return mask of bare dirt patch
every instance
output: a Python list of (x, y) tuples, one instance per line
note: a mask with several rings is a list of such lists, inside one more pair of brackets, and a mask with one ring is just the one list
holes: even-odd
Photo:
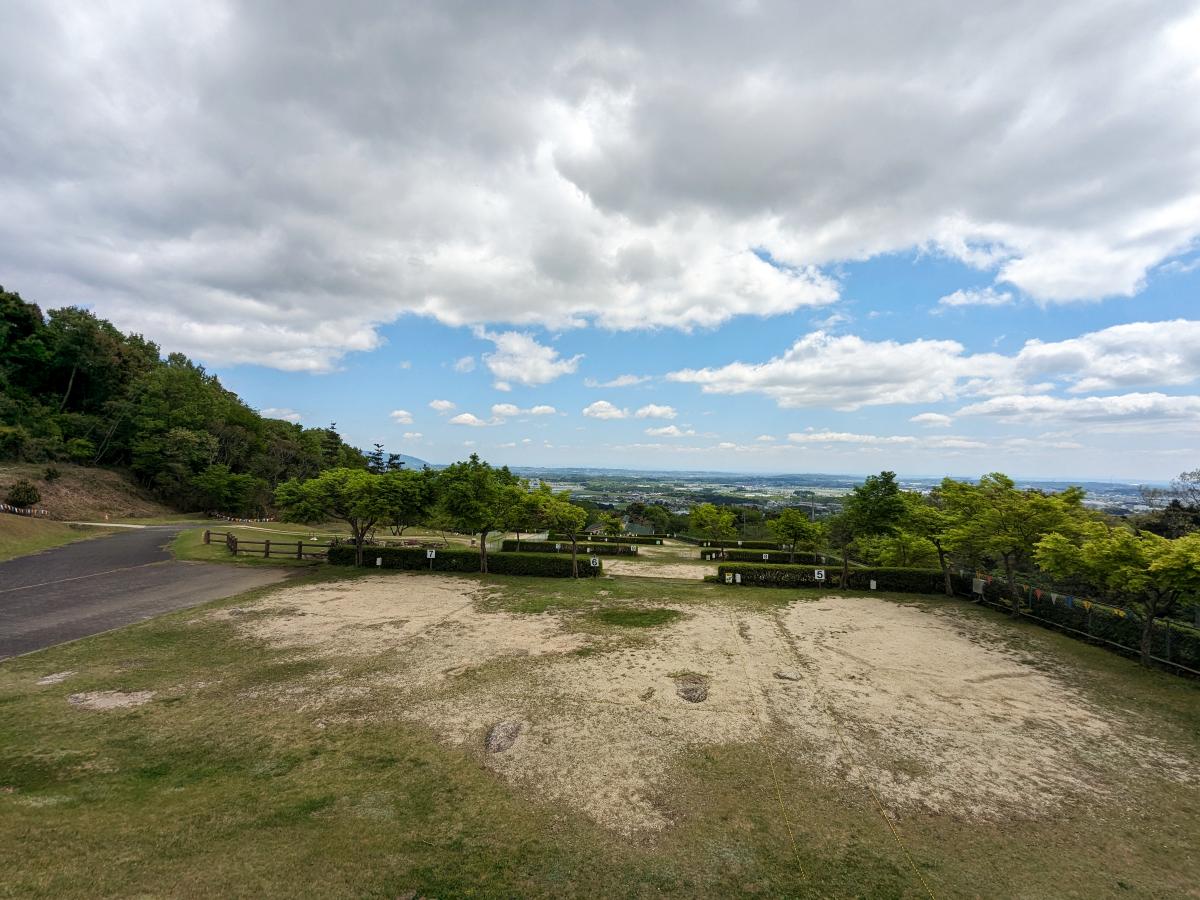
[(57, 684), (76, 674), (74, 670), (68, 670), (46, 675), (36, 681), (37, 686), (43, 686)]
[(139, 706), (149, 702), (155, 697), (156, 691), (143, 691), (125, 692), (109, 690), (79, 693), (70, 695), (67, 701), (72, 705), (86, 709), (101, 711)]
[[(1147, 774), (1182, 782), (1194, 778), (1195, 762), (1143, 736), (1136, 712), (1102, 710), (1045, 664), (1001, 647), (1002, 625), (961, 618), (952, 608), (928, 610), (870, 598), (826, 598), (773, 611), (732, 611), (718, 605), (674, 606), (681, 618), (650, 629), (620, 629), (620, 636), (591, 636), (570, 630), (588, 619), (587, 612), (529, 615), (479, 611), (474, 601), (484, 596), (478, 583), (449, 576), (388, 576), (279, 592), (233, 622), (256, 637), (308, 653), (370, 655), (404, 647), (362, 690), (383, 690), (373, 717), (390, 715), (427, 724), (452, 744), (475, 748), (486, 766), (532, 794), (573, 808), (624, 834), (663, 828), (673, 821), (670, 791), (674, 768), (688, 748), (767, 741), (774, 751), (810, 761), (819, 776), (877, 794), (890, 811), (923, 810), (980, 820), (1038, 817), (1073, 803), (1119, 796), (1134, 780)], [(354, 688), (327, 674), (280, 695), (308, 707)]]
[(702, 580), (706, 575), (717, 575), (717, 566), (695, 562), (660, 562), (656, 560), (632, 561), (613, 558), (603, 561), (603, 570), (606, 574), (671, 579)]

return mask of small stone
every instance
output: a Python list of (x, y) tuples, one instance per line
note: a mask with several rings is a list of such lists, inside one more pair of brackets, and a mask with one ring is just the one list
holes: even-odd
[(676, 680), (676, 692), (679, 697), (687, 702), (694, 703), (700, 703), (707, 699), (708, 693), (708, 687), (707, 680), (701, 676), (687, 676)]
[(773, 676), (778, 679), (788, 681), (801, 681), (801, 676), (794, 672), (776, 671)]
[(503, 721), (492, 726), (485, 739), (485, 749), (490, 753), (498, 753), (506, 751), (515, 743), (523, 728), (523, 724), (518, 721)]
[(642, 692), (638, 695), (640, 700), (644, 701), (648, 701), (655, 693), (655, 689), (653, 686), (648, 688)]

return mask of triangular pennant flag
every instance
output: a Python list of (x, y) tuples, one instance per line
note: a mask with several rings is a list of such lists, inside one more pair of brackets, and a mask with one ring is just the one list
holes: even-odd
[(1041, 599), (1043, 595), (1043, 591), (1040, 589), (1036, 589), (1035, 591), (1035, 595), (1039, 600)]

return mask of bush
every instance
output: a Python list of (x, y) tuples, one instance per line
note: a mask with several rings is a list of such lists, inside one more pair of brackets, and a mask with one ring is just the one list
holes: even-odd
[[(733, 563), (719, 565), (718, 580), (722, 582), (732, 581), (747, 585), (777, 587), (803, 587), (838, 586), (841, 575), (840, 565), (817, 566)], [(849, 572), (849, 583), (845, 586), (853, 589), (870, 590), (872, 580), (876, 590), (936, 594), (944, 594), (944, 578), (940, 569), (874, 568), (852, 568)], [(815, 577), (815, 572), (824, 569), (826, 579), (820, 583)]]
[[(376, 567), (376, 559), (381, 560), (380, 568), (408, 570), (425, 570), (476, 573), (480, 570), (480, 553), (476, 550), (453, 548), (437, 548), (434, 560), (426, 558), (426, 548), (369, 546), (364, 548), (364, 567)], [(520, 553), (489, 554), (488, 561), (489, 574), (516, 575), (568, 578), (573, 575), (570, 557), (550, 554)], [(355, 549), (352, 543), (335, 545), (329, 549), (328, 562), (334, 565), (354, 566), (355, 560)], [(579, 577), (597, 577), (602, 574), (602, 566), (592, 567), (586, 559), (580, 559)]]
[(93, 461), (96, 451), (95, 445), (90, 440), (83, 438), (74, 438), (66, 442), (64, 449), (67, 456), (71, 461), (80, 464), (87, 464)]
[(786, 545), (774, 541), (756, 540), (744, 540), (740, 541), (733, 539), (723, 542), (712, 541), (711, 539), (680, 535), (678, 539), (707, 548), (719, 548), (723, 546), (729, 550), (757, 550), (778, 551), (787, 549)]
[[(623, 536), (601, 535), (589, 535), (586, 540), (591, 543), (601, 542), (606, 543), (618, 543), (642, 545), (661, 545), (665, 536), (661, 535), (631, 535)], [(546, 539), (551, 542), (568, 542), (572, 539), (569, 535), (550, 533)], [(580, 544), (584, 543), (584, 539), (580, 537)]]
[[(501, 546), (501, 552), (506, 553), (512, 552), (557, 553), (571, 554), (570, 539), (560, 541), (550, 541), (504, 540)], [(578, 541), (578, 554), (583, 555), (638, 555), (636, 545), (597, 542), (589, 540), (589, 542)]]
[[(725, 551), (724, 559), (731, 562), (790, 563), (788, 550), (749, 550), (732, 548)], [(806, 564), (816, 566), (841, 566), (841, 558), (826, 554), (818, 554), (798, 550), (795, 554), (795, 564)], [(720, 549), (701, 548), (701, 558), (707, 560), (722, 560)]]
[(41, 493), (34, 484), (26, 479), (20, 479), (9, 488), (5, 502), (14, 507), (23, 508), (32, 507), (41, 500)]
[(46, 482), (52, 482), (61, 477), (61, 472), (56, 466), (49, 466), (45, 469), (43, 477)]

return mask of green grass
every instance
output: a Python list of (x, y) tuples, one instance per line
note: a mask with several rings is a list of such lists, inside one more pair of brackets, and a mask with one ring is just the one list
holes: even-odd
[[(676, 825), (661, 832), (628, 839), (514, 787), (483, 768), (473, 748), (446, 745), (425, 729), (362, 709), (363, 698), (349, 698), (331, 712), (277, 702), (279, 688), (386, 663), (297, 655), (240, 638), (233, 624), (189, 610), (0, 664), (0, 897), (398, 897), (410, 892), (430, 897), (927, 897), (870, 797), (829, 776), (803, 752), (782, 752), (770, 741), (693, 749), (677, 762), (666, 802)], [(1200, 804), (1195, 790), (1148, 779), (1143, 790), (1035, 822), (971, 822), (952, 815), (906, 814), (895, 823), (904, 846), (938, 897), (1185, 897), (1199, 882)], [(487, 607), (532, 615), (556, 609), (581, 618), (660, 611), (644, 604), (714, 605), (770, 610), (830, 593), (733, 589), (718, 585), (591, 580), (567, 584), (530, 579), (473, 577), (491, 589)], [(1021, 622), (1007, 631), (1011, 651), (1058, 654), (1080, 692), (1101, 709), (1136, 708), (1168, 734), (1187, 733), (1200, 745), (1200, 691), (1195, 685)], [(65, 701), (71, 693), (106, 689), (159, 691), (150, 705), (102, 713), (79, 710)], [(289, 585), (375, 576), (320, 568), (299, 574)], [(271, 588), (210, 605), (249, 608)], [(78, 673), (61, 684), (38, 687), (38, 677), (67, 669)], [(960, 615), (1004, 621), (990, 610), (956, 603)], [(951, 601), (903, 597), (931, 609)]]
[[(208, 545), (203, 542), (205, 527), (181, 531), (171, 543), (170, 550), (177, 559), (193, 561), (214, 562), (253, 566), (314, 567), (324, 566), (324, 561), (317, 559), (300, 559), (279, 555), (289, 542), (294, 549), (297, 538), (280, 539), (278, 547), (274, 548), (270, 558), (239, 553), (236, 557), (229, 552), (223, 539), (213, 539)], [(252, 541), (263, 541), (272, 538), (267, 533), (246, 531), (234, 531), (241, 538)], [(261, 553), (263, 547), (256, 545), (255, 549)]]
[(676, 610), (660, 608), (639, 609), (618, 607), (602, 609), (595, 613), (595, 617), (604, 624), (613, 626), (641, 628), (653, 627), (671, 623), (681, 618), (683, 614)]
[(112, 529), (71, 525), (61, 522), (0, 513), (0, 561), (14, 558), (75, 542), (112, 533)]

